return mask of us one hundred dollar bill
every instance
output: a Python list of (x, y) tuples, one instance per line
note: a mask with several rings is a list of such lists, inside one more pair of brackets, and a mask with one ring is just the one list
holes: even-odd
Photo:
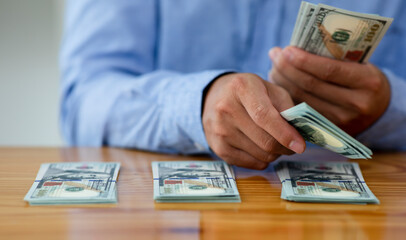
[(303, 1), (301, 5), (291, 39), (291, 45), (296, 46), (314, 54), (341, 60), (360, 62), (367, 62), (370, 57), (392, 23), (393, 19), (373, 14), (366, 14), (346, 10), (323, 4), (316, 5)]
[(222, 161), (169, 161), (167, 162), (153, 162), (152, 167), (154, 182), (154, 200), (157, 202), (241, 202), (235, 179), (232, 169), (229, 165)]
[(117, 203), (117, 191), (116, 182), (120, 166), (120, 163), (83, 162), (63, 162), (59, 163), (50, 163), (42, 164), (33, 185), (23, 199), (33, 205), (69, 204), (105, 203)]
[(312, 143), (352, 159), (364, 159), (371, 158), (372, 151), (361, 143), (349, 135), (304, 102), (280, 113), (291, 125), (295, 127), (305, 140)]
[(285, 160), (280, 162), (275, 168), (282, 184), (281, 198), (286, 200), (300, 202), (326, 202), (349, 203), (372, 203), (379, 204), (379, 201), (366, 184), (359, 167), (357, 163), (345, 162), (318, 162), (296, 161), (289, 161)]

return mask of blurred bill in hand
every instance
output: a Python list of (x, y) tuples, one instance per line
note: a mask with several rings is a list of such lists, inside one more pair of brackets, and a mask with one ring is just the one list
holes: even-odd
[(240, 202), (239, 192), (238, 192), (233, 172), (229, 165), (222, 161), (170, 161), (166, 162), (153, 162), (152, 167), (154, 182), (154, 199), (158, 202)]
[(280, 113), (290, 124), (294, 126), (303, 137), (307, 141), (320, 146), (349, 158), (354, 159), (364, 159), (371, 158), (372, 151), (361, 143), (346, 133), (330, 121), (304, 102)]
[(120, 166), (120, 163), (80, 162), (64, 162), (60, 163), (50, 163), (42, 164), (34, 183), (24, 199), (32, 205), (61, 204), (74, 204), (97, 203), (113, 203), (117, 202), (117, 195), (116, 182)]
[(323, 4), (316, 5), (303, 1), (299, 11), (297, 19), (291, 39), (291, 45), (296, 46), (314, 54), (346, 61), (367, 62), (394, 19), (372, 14), (367, 14), (350, 11)]

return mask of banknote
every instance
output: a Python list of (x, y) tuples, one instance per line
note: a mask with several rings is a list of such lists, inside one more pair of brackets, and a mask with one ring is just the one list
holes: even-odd
[(290, 45), (292, 45), (297, 46), (305, 31), (317, 5), (303, 1), (302, 2), (299, 11), (297, 19), (295, 24), (294, 31), (292, 34)]
[(296, 46), (314, 54), (341, 60), (361, 62), (367, 62), (370, 57), (390, 26), (393, 20), (392, 18), (384, 17), (374, 14), (368, 14), (355, 12), (346, 10), (323, 4), (314, 5), (306, 2), (301, 5), (291, 40), (291, 45)]
[(374, 203), (379, 204), (379, 201), (366, 184), (358, 164), (350, 162), (329, 162), (295, 161), (283, 160), (278, 163), (275, 168), (282, 184), (281, 198), (286, 200), (300, 202), (331, 202), (354, 203)]
[(33, 185), (25, 196), (24, 200), (29, 202), (32, 205), (61, 204), (74, 204), (97, 203), (113, 203), (117, 202), (117, 191), (116, 182), (120, 166), (119, 163), (108, 162), (104, 163), (100, 162), (63, 162), (59, 163), (50, 163), (42, 164)]
[(307, 141), (320, 146), (349, 158), (356, 159), (364, 159), (371, 158), (372, 151), (364, 145), (346, 133), (330, 121), (308, 105), (308, 104), (304, 102), (280, 113), (292, 126), (294, 126), (303, 137)]
[(229, 165), (222, 161), (168, 161), (166, 162), (153, 162), (152, 167), (154, 182), (154, 200), (157, 202), (241, 202), (235, 179), (232, 169)]

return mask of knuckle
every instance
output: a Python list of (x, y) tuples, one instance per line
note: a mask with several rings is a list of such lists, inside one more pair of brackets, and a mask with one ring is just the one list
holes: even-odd
[(246, 89), (247, 87), (247, 83), (248, 83), (246, 79), (244, 74), (236, 74), (230, 82), (230, 86), (232, 90), (238, 93), (240, 93)]
[(280, 58), (280, 59), (277, 63), (277, 68), (282, 70), (286, 68), (287, 67), (287, 63), (285, 59), (284, 58)]
[(215, 104), (215, 111), (216, 113), (221, 115), (226, 114), (229, 112), (230, 108), (229, 103), (225, 101), (220, 101)]
[[(363, 98), (364, 99), (354, 98), (350, 98), (347, 103), (350, 107), (353, 110), (358, 114), (366, 115), (372, 110), (372, 106), (369, 104), (367, 99)], [(348, 114), (339, 114), (343, 116), (340, 117), (346, 118), (344, 117)]]
[(382, 89), (383, 85), (381, 79), (379, 77), (373, 76), (375, 77), (371, 77), (367, 82), (367, 88), (371, 90), (373, 93), (377, 93)]
[(336, 75), (339, 71), (340, 73), (340, 65), (329, 63), (327, 63), (325, 67), (325, 69), (321, 75), (323, 79), (328, 79)]
[(213, 119), (208, 117), (203, 117), (202, 120), (202, 124), (205, 131), (207, 131), (211, 129), (212, 129), (213, 125)]
[(338, 114), (334, 117), (337, 119), (335, 120), (339, 122), (338, 123), (337, 125), (346, 125), (350, 123), (351, 122), (351, 118), (350, 115), (346, 114)]
[(262, 139), (262, 149), (267, 152), (272, 152), (274, 148), (275, 143), (275, 139), (271, 137), (267, 136), (263, 141)]
[(254, 122), (258, 123), (262, 123), (264, 122), (266, 117), (269, 116), (269, 109), (262, 104), (260, 103), (258, 103), (254, 105), (254, 111), (253, 118)]
[(229, 136), (229, 133), (226, 128), (219, 124), (215, 124), (217, 125), (213, 126), (213, 134), (217, 137), (223, 139), (224, 139)]
[(305, 56), (306, 55), (300, 54), (296, 54), (294, 59), (295, 61), (295, 63), (296, 67), (300, 68), (304, 68), (308, 60)]
[(370, 111), (370, 107), (368, 103), (365, 101), (360, 101), (356, 103), (355, 106), (357, 112), (363, 115), (367, 115)]
[(306, 77), (301, 79), (302, 83), (304, 89), (308, 91), (312, 91), (317, 87), (318, 83), (318, 81), (314, 78), (310, 77)]

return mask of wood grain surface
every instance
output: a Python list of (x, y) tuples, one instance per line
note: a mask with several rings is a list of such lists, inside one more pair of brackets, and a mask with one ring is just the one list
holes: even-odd
[[(242, 203), (154, 203), (151, 161), (201, 159), (208, 160), (205, 156), (190, 157), (171, 155), (162, 155), (131, 150), (108, 148), (0, 148), (0, 239), (256, 239), (406, 239), (406, 153), (374, 153), (373, 160), (357, 160), (369, 187), (381, 201), (379, 205), (294, 203), (280, 199), (281, 185), (278, 178), (271, 168), (263, 171), (258, 171), (236, 168), (237, 185), (241, 195)], [(118, 183), (118, 204), (104, 204), (57, 206), (31, 206), (22, 200), (33, 182), (41, 163), (52, 162), (74, 162), (83, 161), (122, 162)], [(348, 161), (338, 155), (319, 149), (309, 149), (304, 154), (284, 158), (330, 161), (334, 160)]]

